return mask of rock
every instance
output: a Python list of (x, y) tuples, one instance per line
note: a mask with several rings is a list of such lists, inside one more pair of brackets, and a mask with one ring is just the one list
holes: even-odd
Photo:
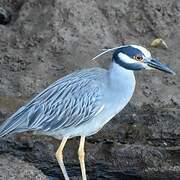
[(13, 156), (9, 155), (0, 155), (0, 160), (1, 158), (0, 165), (0, 179), (5, 180), (15, 180), (19, 179), (28, 180), (48, 180), (48, 178), (39, 170), (31, 165), (28, 164), (28, 163), (18, 159)]

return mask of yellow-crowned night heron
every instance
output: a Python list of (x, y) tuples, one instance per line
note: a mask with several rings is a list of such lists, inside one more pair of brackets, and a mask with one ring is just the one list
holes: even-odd
[(63, 139), (60, 146), (56, 153), (57, 160), (62, 170), (62, 172), (66, 180), (69, 180), (63, 161), (63, 157), (62, 153), (67, 139), (77, 136), (81, 136), (79, 148), (78, 152), (83, 180), (87, 180), (86, 175), (84, 159), (84, 149), (85, 137), (93, 134), (97, 132), (110, 120), (126, 106), (133, 94), (135, 86), (135, 79), (133, 71), (145, 69), (157, 69), (172, 74), (176, 74), (166, 65), (162, 64), (157, 60), (152, 58), (150, 52), (143, 47), (135, 45), (127, 45), (107, 50), (94, 58), (96, 58), (108, 52), (113, 51), (112, 62), (108, 70), (100, 68), (95, 68), (78, 71), (68, 75), (58, 80), (48, 87), (33, 99), (29, 103), (22, 107), (6, 121), (3, 124), (0, 128), (0, 136), (4, 136), (11, 133), (30, 131), (34, 131), (38, 133), (52, 136), (58, 139)]

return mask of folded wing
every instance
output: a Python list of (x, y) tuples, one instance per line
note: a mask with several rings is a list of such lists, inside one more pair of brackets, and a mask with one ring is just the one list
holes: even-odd
[(64, 129), (72, 127), (77, 127), (95, 117), (103, 107), (103, 102), (102, 83), (105, 71), (101, 69), (97, 68), (93, 68), (88, 70), (76, 72), (64, 77), (65, 78), (60, 79), (51, 85), (43, 91), (32, 100), (25, 106), (21, 108), (3, 124), (0, 128), (0, 137), (10, 133), (27, 131), (30, 130), (34, 130), (46, 132), (52, 132), (58, 129)]

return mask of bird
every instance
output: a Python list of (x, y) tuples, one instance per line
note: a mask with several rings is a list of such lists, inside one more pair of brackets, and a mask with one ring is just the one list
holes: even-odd
[(70, 180), (66, 170), (63, 159), (63, 150), (68, 139), (79, 136), (80, 140), (78, 152), (82, 177), (83, 180), (87, 180), (85, 164), (85, 138), (96, 133), (128, 104), (134, 92), (136, 82), (134, 74), (135, 71), (145, 70), (158, 70), (175, 75), (175, 73), (167, 64), (162, 64), (159, 60), (152, 57), (150, 51), (144, 47), (139, 45), (132, 45), (130, 44), (108, 49), (94, 57), (93, 60), (98, 58), (105, 54), (112, 52), (112, 61), (107, 69), (96, 67), (76, 71), (57, 80), (36, 96), (28, 103), (20, 108), (17, 112), (7, 119), (0, 127), (0, 138), (10, 134), (19, 133), (27, 131), (32, 131), (36, 133), (51, 136), (61, 141), (61, 142), (55, 154), (65, 180)]

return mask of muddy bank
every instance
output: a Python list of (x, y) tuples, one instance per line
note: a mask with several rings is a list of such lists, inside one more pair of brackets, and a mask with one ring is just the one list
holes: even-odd
[[(110, 62), (110, 56), (104, 57), (96, 62), (89, 60), (98, 53), (100, 49), (129, 43), (143, 45), (149, 49), (155, 57), (168, 64), (176, 71), (177, 75), (173, 76), (158, 72), (144, 71), (136, 73), (137, 84), (135, 93), (129, 105), (97, 134), (88, 138), (86, 146), (88, 179), (119, 179), (119, 175), (123, 178), (152, 179), (180, 179), (180, 166), (179, 162), (180, 144), (180, 78), (180, 50), (180, 3), (176, 0), (168, 1), (138, 0), (108, 1), (98, 0), (77, 0), (77, 2), (61, 0), (1, 0), (0, 5), (12, 15), (8, 23), (0, 25), (0, 119), (1, 123), (22, 105), (55, 80), (75, 70), (96, 66), (106, 67)], [(0, 140), (0, 156), (5, 160), (10, 155), (22, 160), (24, 163), (28, 163), (40, 170), (51, 179), (58, 179), (61, 175), (54, 154), (59, 144), (59, 141), (46, 137), (25, 134), (13, 136)], [(77, 159), (78, 137), (68, 143), (65, 153), (65, 161), (72, 178), (77, 179), (80, 174), (79, 164)], [(169, 47), (168, 49), (156, 49), (149, 46), (150, 42), (157, 37), (161, 37), (166, 41)], [(2, 166), (6, 167), (5, 161)]]

